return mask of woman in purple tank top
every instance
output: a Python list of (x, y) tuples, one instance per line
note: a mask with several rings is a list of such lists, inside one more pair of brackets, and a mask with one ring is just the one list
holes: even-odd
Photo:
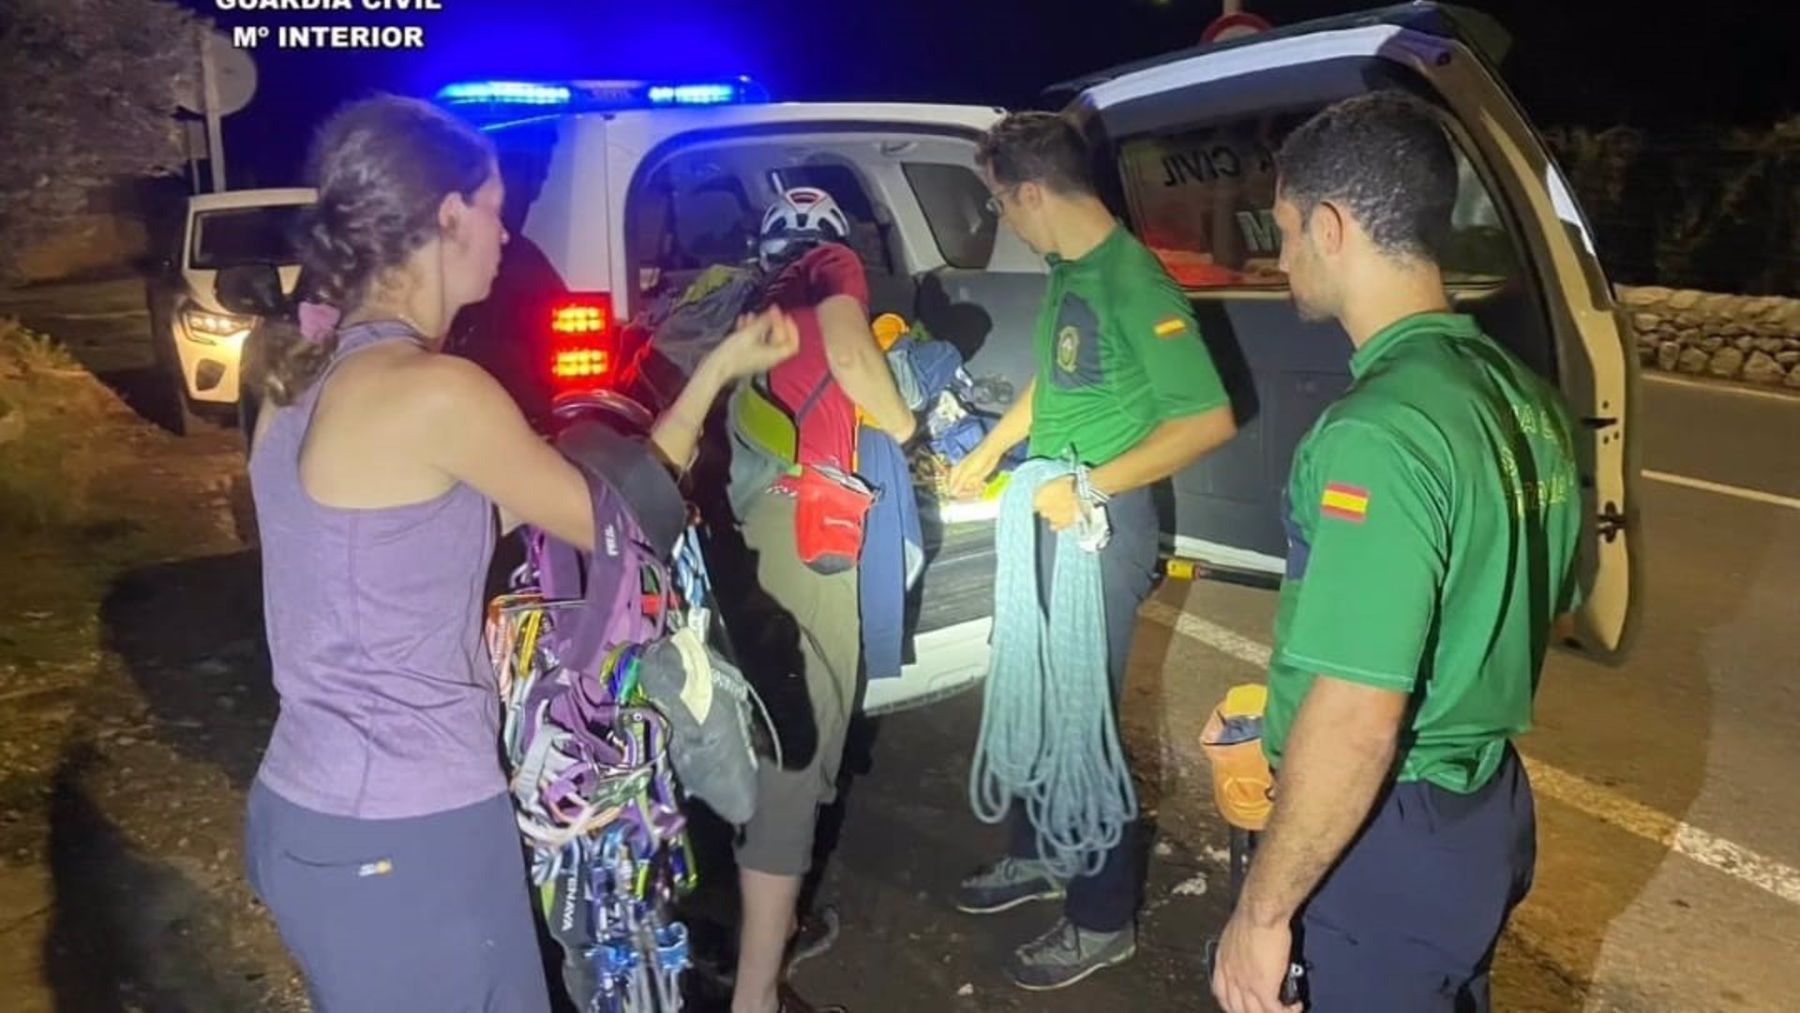
[[(437, 353), (455, 312), (486, 297), (507, 235), (501, 223), (502, 185), (487, 138), (426, 103), (382, 96), (337, 112), (319, 134), (310, 168), (319, 193), (298, 250), (316, 302), (302, 304), (297, 320), (270, 320), (257, 333), (264, 359), (258, 379), (273, 407), (258, 420), (249, 466), (262, 544), (267, 635), (281, 710), (248, 804), (246, 870), (307, 978), (316, 1010), (335, 1011), (542, 1011), (549, 1003), (528, 900), (526, 870), (499, 757), (497, 694), (480, 636), (481, 599), (496, 530), (527, 521), (574, 545), (593, 547), (593, 516), (587, 483), (578, 469), (533, 432), (500, 384), (468, 361)], [(650, 434), (650, 444), (668, 462), (689, 462), (708, 406), (727, 382), (785, 360), (798, 346), (791, 321), (771, 313), (751, 320), (718, 344)]]

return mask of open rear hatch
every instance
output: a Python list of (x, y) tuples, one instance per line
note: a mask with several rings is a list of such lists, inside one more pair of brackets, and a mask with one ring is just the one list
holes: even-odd
[(1177, 478), (1167, 509), (1177, 551), (1218, 564), (1278, 574), (1285, 549), (1277, 504), (1295, 446), (1319, 413), (1346, 386), (1349, 345), (1332, 326), (1300, 322), (1275, 264), (1273, 152), (1287, 131), (1332, 101), (1384, 87), (1409, 90), (1439, 107), (1460, 155), (1463, 179), (1446, 271), (1453, 300), (1531, 367), (1557, 383), (1580, 422), (1578, 453), (1586, 511), (1582, 562), (1585, 599), (1578, 622), (1581, 647), (1617, 659), (1633, 624), (1631, 547), (1637, 531), (1630, 431), (1636, 363), (1585, 222), (1567, 183), (1488, 60), (1505, 48), (1504, 34), (1485, 16), (1429, 4), (1414, 4), (1302, 25), (1176, 54), (1079, 80), (1052, 90), (1074, 96), (1070, 110), (1098, 146), (1110, 197), (1190, 294), (1207, 340), (1232, 392), (1241, 432), (1228, 446)]

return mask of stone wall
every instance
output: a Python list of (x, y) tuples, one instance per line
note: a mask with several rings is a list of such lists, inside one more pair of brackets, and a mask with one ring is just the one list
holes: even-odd
[(51, 238), (19, 253), (13, 266), (20, 282), (43, 282), (128, 270), (148, 252), (148, 238), (144, 223), (129, 215), (114, 213), (100, 213), (83, 216), (69, 221)]
[(1771, 296), (1741, 296), (1682, 289), (1619, 286), (1617, 297), (1635, 334), (1640, 361), (1649, 368), (1800, 390), (1800, 299)]

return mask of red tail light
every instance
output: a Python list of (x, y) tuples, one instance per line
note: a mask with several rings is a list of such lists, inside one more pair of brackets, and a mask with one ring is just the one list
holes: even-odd
[(553, 304), (549, 309), (550, 353), (550, 373), (559, 386), (598, 386), (612, 373), (615, 363), (617, 330), (610, 296), (604, 292), (569, 296)]

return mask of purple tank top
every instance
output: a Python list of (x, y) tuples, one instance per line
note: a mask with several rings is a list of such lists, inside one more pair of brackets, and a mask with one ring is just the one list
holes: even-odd
[(498, 694), (481, 634), (482, 599), (494, 538), (492, 506), (478, 491), (460, 483), (432, 500), (390, 508), (358, 509), (322, 505), (303, 490), (299, 457), (322, 387), (337, 365), (360, 350), (390, 340), (419, 340), (411, 327), (389, 320), (344, 327), (337, 353), (325, 372), (292, 406), (276, 410), (248, 463), (262, 547), (265, 622), (280, 712), (258, 775), (267, 787), (294, 803), (323, 813), (363, 818), (401, 818), (454, 809), (502, 793), (507, 785), (498, 760)]

